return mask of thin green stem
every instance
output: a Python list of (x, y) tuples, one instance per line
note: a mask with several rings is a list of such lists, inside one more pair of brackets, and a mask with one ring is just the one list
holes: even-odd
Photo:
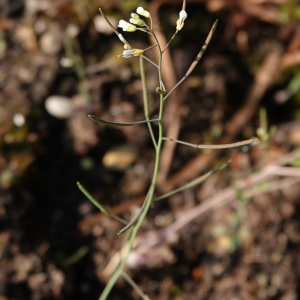
[(179, 30), (176, 30), (172, 37), (162, 51), (163, 54), (166, 49), (168, 47), (175, 37)]
[[(138, 214), (139, 215), (137, 219), (135, 224), (131, 228), (131, 234), (127, 251), (125, 255), (117, 268), (112, 275), (110, 279), (104, 289), (99, 299), (100, 300), (106, 300), (112, 288), (115, 284), (119, 277), (122, 273), (127, 261), (128, 256), (132, 249), (134, 241), (139, 230), (151, 206), (156, 184), (159, 167), (161, 150), (163, 139), (163, 126), (162, 122), (163, 112), (163, 95), (160, 95), (159, 123), (159, 129), (157, 145), (156, 150), (156, 155), (154, 168), (153, 173), (152, 181), (144, 203)], [(162, 54), (160, 46), (156, 37), (154, 33), (152, 32), (154, 38), (155, 38), (158, 45), (159, 53), (159, 66), (158, 71), (160, 88), (162, 88), (162, 81), (161, 68)]]
[(151, 34), (151, 32), (149, 30), (140, 28), (136, 28), (136, 30), (142, 31), (146, 33)]
[[(204, 45), (195, 60), (190, 67), (185, 76), (164, 98), (165, 88), (162, 79), (162, 74), (161, 70), (162, 62), (162, 56), (163, 52), (161, 48), (157, 38), (152, 29), (153, 23), (150, 15), (150, 20), (151, 24), (150, 28), (146, 24), (146, 29), (136, 28), (139, 30), (147, 33), (153, 36), (156, 41), (159, 53), (159, 61), (158, 65), (143, 55), (142, 54), (140, 59), (141, 65), (142, 80), (143, 81), (144, 100), (146, 120), (149, 116), (149, 102), (144, 68), (143, 59), (144, 58), (157, 67), (158, 71), (160, 102), (158, 124), (158, 128), (159, 126), (157, 141), (154, 137), (151, 125), (147, 122), (149, 129), (156, 151), (155, 161), (152, 179), (147, 195), (143, 204), (131, 222), (118, 233), (122, 233), (130, 229), (129, 234), (129, 240), (126, 245), (125, 251), (122, 251), (122, 258), (119, 264), (113, 273), (98, 300), (106, 300), (111, 290), (116, 283), (119, 277), (122, 276), (132, 285), (134, 289), (138, 291), (141, 297), (145, 300), (149, 299), (146, 295), (142, 293), (137, 286), (123, 270), (124, 270), (129, 255), (132, 250), (136, 236), (153, 202), (153, 198), (155, 190), (160, 162), (161, 156), (161, 151), (163, 140), (163, 109), (164, 101), (169, 95), (181, 82), (187, 78), (198, 62), (207, 46), (209, 40), (216, 25), (215, 23)], [(172, 192), (178, 191), (197, 184), (203, 179), (199, 178), (183, 187)], [(98, 202), (85, 190), (85, 194), (88, 195), (90, 200), (97, 206)], [(185, 10), (186, 0), (183, 0), (183, 10)], [(177, 32), (176, 32), (166, 47), (168, 46), (173, 39)], [(108, 22), (109, 22), (105, 15), (100, 11)]]
[(150, 22), (151, 26), (150, 24), (151, 32), (153, 29), (153, 23), (151, 15), (150, 16)]
[(114, 26), (113, 26), (104, 13), (100, 7), (99, 10), (99, 11), (104, 18), (108, 24), (116, 34), (117, 35), (119, 35), (119, 33)]
[(152, 48), (157, 47), (155, 46), (159, 46), (157, 44), (155, 45), (153, 45), (145, 49), (144, 48), (144, 52), (151, 49)]
[(124, 233), (128, 230), (133, 226), (134, 226), (137, 221), (140, 217), (145, 208), (146, 205), (150, 194), (151, 188), (151, 186), (148, 191), (144, 201), (142, 205), (139, 209), (138, 211), (131, 221), (122, 229), (118, 232), (118, 235), (120, 235)]
[(79, 82), (80, 91), (86, 103), (89, 104), (91, 103), (91, 97), (88, 85), (86, 74), (84, 69), (83, 64), (80, 58), (75, 52), (74, 45), (74, 41), (71, 40), (67, 35), (68, 34), (64, 34), (64, 45), (66, 53), (66, 54), (73, 63), (73, 68), (78, 78)]
[(148, 61), (152, 64), (157, 68), (159, 68), (159, 66), (151, 60), (145, 56), (143, 55), (139, 55)]
[(142, 291), (138, 286), (132, 279), (132, 278), (123, 271), (121, 274), (122, 276), (132, 287), (139, 295), (143, 300), (150, 300), (150, 299), (147, 295), (142, 292)]
[(193, 144), (178, 140), (174, 139), (166, 138), (164, 136), (163, 140), (171, 141), (188, 146), (195, 148), (202, 149), (224, 149), (238, 147), (246, 145), (253, 143), (258, 140), (255, 138), (251, 139), (235, 143), (226, 144), (218, 145), (201, 145)]
[[(152, 203), (152, 201), (155, 188), (156, 181), (160, 160), (160, 152), (163, 139), (163, 126), (162, 122), (163, 110), (163, 95), (160, 95), (160, 107), (158, 123), (159, 125), (159, 135), (156, 150), (156, 155), (155, 166), (154, 168), (152, 182), (148, 192), (145, 200), (143, 204), (132, 221), (123, 228), (118, 234), (121, 234), (125, 232), (129, 229), (140, 219), (146, 209), (148, 211), (150, 205), (147, 209), (147, 205)], [(158, 68), (159, 78), (160, 88), (162, 88), (163, 87), (161, 71), (162, 54), (160, 45), (154, 33), (152, 32), (153, 37), (155, 38), (158, 46), (159, 52), (159, 70)]]
[(211, 29), (205, 41), (205, 42), (197, 56), (184, 76), (170, 91), (164, 98), (163, 100), (165, 101), (174, 90), (187, 78), (194, 69), (200, 60), (204, 53), (213, 35), (217, 25), (218, 21), (219, 20), (216, 20)]
[(208, 179), (209, 177), (218, 172), (222, 170), (228, 166), (231, 161), (230, 160), (225, 163), (214, 169), (215, 170), (210, 171), (203, 175), (195, 179), (181, 187), (170, 192), (159, 197), (154, 199), (153, 202), (159, 201), (164, 199), (177, 193), (196, 186)]
[(85, 196), (97, 207), (100, 211), (105, 213), (112, 217), (114, 219), (126, 225), (128, 222), (121, 218), (117, 216), (112, 213), (107, 209), (95, 198), (91, 195), (83, 185), (78, 182), (77, 183), (78, 187)]
[[(142, 56), (140, 56), (140, 69), (142, 84), (143, 90), (143, 94), (144, 108), (145, 116), (146, 120), (149, 120), (149, 96), (147, 84), (145, 68), (144, 64), (144, 60)], [(149, 129), (150, 135), (153, 142), (155, 148), (157, 148), (157, 144), (155, 139), (151, 124), (148, 122), (147, 124)]]

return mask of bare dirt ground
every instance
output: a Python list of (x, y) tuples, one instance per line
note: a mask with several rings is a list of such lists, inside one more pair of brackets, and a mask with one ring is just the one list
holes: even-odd
[[(156, 196), (165, 193), (220, 165), (230, 159), (231, 163), (226, 169), (213, 175), (202, 184), (154, 204), (141, 230), (137, 244), (129, 258), (127, 272), (151, 299), (259, 300), (300, 300), (299, 278), (300, 266), (299, 246), (300, 242), (300, 174), (299, 169), (300, 117), (300, 5), (297, 1), (273, 0), (186, 0), (188, 17), (183, 28), (164, 55), (163, 74), (167, 90), (171, 89), (185, 73), (199, 51), (214, 21), (219, 18), (218, 27), (201, 61), (192, 74), (167, 101), (164, 118), (166, 136), (197, 144), (232, 143), (259, 135), (260, 141), (254, 145), (223, 151), (218, 150), (206, 151), (165, 142)], [(123, 17), (126, 21), (137, 6), (147, 7), (153, 18), (160, 42), (164, 43), (173, 35), (182, 1), (155, 0), (146, 2), (126, 1), (0, 0), (0, 300), (97, 299), (113, 269), (123, 243), (123, 237), (116, 234), (123, 226), (99, 212), (77, 188), (76, 182), (81, 182), (93, 195), (114, 213), (128, 220), (142, 203), (152, 176), (154, 152), (147, 126), (139, 125), (128, 128), (114, 129), (95, 123), (86, 116), (92, 114), (104, 119), (120, 122), (131, 122), (144, 120), (142, 89), (137, 58), (127, 59), (116, 57), (123, 52), (123, 45), (105, 24), (98, 11), (100, 6), (114, 24)], [(157, 75), (152, 64), (146, 64), (152, 117), (158, 113)], [(108, 299), (140, 299), (137, 294), (124, 280), (120, 280)], [(143, 50), (153, 43), (144, 33), (124, 33), (130, 43)], [(259, 107), (266, 107), (267, 125), (262, 124)], [(155, 61), (155, 50), (146, 53)]]

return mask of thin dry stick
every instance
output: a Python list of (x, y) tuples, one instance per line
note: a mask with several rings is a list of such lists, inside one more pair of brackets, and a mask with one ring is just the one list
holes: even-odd
[(248, 196), (252, 196), (252, 197), (265, 193), (281, 190), (285, 188), (289, 187), (300, 182), (300, 176), (298, 177), (290, 177), (282, 179), (271, 181), (267, 187), (259, 189), (257, 189), (254, 191), (249, 191), (249, 193), (246, 192), (246, 197)]
[(298, 65), (300, 64), (300, 50), (299, 50), (292, 53), (287, 53), (283, 56), (280, 67), (280, 72), (281, 72), (287, 68)]
[[(175, 221), (169, 226), (164, 229), (160, 232), (148, 233), (153, 236), (151, 242), (149, 238), (149, 241), (149, 245), (155, 246), (163, 239), (173, 234), (188, 224), (196, 218), (212, 209), (214, 209), (228, 204), (236, 198), (236, 189), (232, 187), (228, 187), (210, 197), (203, 202), (187, 211), (179, 218)], [(300, 150), (298, 149), (281, 157), (277, 160), (266, 166), (257, 174), (251, 175), (241, 180), (237, 184), (238, 188), (243, 190), (248, 189), (252, 187), (257, 183), (265, 181), (274, 176), (273, 174), (278, 170), (280, 170), (284, 164), (291, 162), (300, 156)], [(295, 184), (299, 181), (299, 177), (283, 184), (277, 185), (278, 189), (283, 188), (290, 185)], [(256, 195), (265, 192), (262, 190), (258, 190), (253, 193)], [(274, 190), (277, 188), (274, 186), (270, 187), (270, 189), (266, 188), (266, 192), (269, 190)], [(140, 240), (145, 241), (144, 242), (148, 240), (145, 236), (141, 236)], [(147, 245), (142, 245), (146, 247), (149, 246)], [(138, 243), (135, 245), (138, 246)]]
[(300, 177), (300, 170), (299, 168), (289, 167), (281, 167), (274, 170), (274, 175), (281, 176)]
[[(235, 199), (236, 195), (236, 188), (229, 187), (214, 195), (208, 199), (204, 202), (193, 208), (186, 213), (172, 224), (162, 231), (162, 237), (165, 237), (177, 231), (189, 223), (201, 214), (213, 208), (216, 208), (227, 204)], [(300, 150), (297, 150), (286, 155), (281, 158), (276, 162), (263, 168), (260, 173), (252, 175), (244, 179), (237, 185), (239, 189), (243, 190), (248, 188), (273, 176), (274, 173), (282, 167), (280, 166), (284, 164), (288, 161), (291, 161), (300, 156)]]
[[(196, 218), (205, 213), (213, 209), (215, 209), (230, 203), (236, 199), (236, 189), (232, 187), (228, 187), (208, 198), (203, 202), (187, 211), (179, 218), (171, 224), (171, 225), (160, 231), (152, 231), (138, 237), (136, 241), (135, 248), (130, 254), (138, 261), (140, 253), (145, 249), (149, 252), (151, 248), (156, 246), (166, 238), (177, 232)], [(266, 166), (258, 173), (247, 177), (241, 180), (235, 185), (240, 189), (245, 190), (253, 187), (254, 185), (274, 177), (273, 173), (280, 169), (285, 164), (291, 162), (300, 156), (300, 150), (296, 150), (279, 158), (271, 164)], [(299, 177), (277, 185), (278, 186), (271, 186), (266, 188), (265, 192), (274, 190), (286, 187), (296, 183), (300, 181)], [(117, 257), (115, 254), (106, 268), (106, 276), (115, 266)], [(251, 191), (254, 196), (265, 191), (263, 190)]]
[(240, 4), (241, 9), (247, 14), (248, 14), (256, 18), (265, 22), (271, 23), (273, 24), (282, 25), (282, 22), (279, 9), (270, 6), (266, 7), (265, 7), (261, 5), (253, 5), (253, 3), (250, 3), (244, 2), (244, 4)]

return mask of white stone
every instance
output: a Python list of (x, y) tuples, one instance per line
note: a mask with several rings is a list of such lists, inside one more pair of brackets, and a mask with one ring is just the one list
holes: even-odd
[(45, 107), (48, 113), (53, 116), (60, 119), (65, 119), (70, 117), (72, 113), (73, 109), (72, 103), (70, 99), (66, 97), (58, 95), (52, 95), (47, 98), (45, 102)]
[(66, 31), (67, 35), (71, 38), (76, 38), (80, 32), (80, 29), (78, 25), (76, 24), (71, 24), (67, 25)]
[[(93, 20), (94, 21), (94, 25), (97, 32), (107, 34), (105, 35), (109, 35), (113, 33), (114, 32), (107, 22), (106, 21), (101, 15), (96, 15)], [(114, 27), (117, 27), (118, 22), (117, 19), (115, 19), (111, 17), (109, 17), (109, 20)]]
[(73, 66), (73, 62), (70, 58), (66, 57), (62, 57), (60, 60), (60, 63), (61, 67), (66, 68), (71, 68)]
[(19, 113), (15, 114), (13, 118), (13, 123), (14, 121), (15, 126), (20, 127), (22, 127), (25, 123), (25, 119), (23, 115)]
[(48, 31), (50, 32), (47, 32), (43, 33), (40, 39), (40, 45), (41, 49), (45, 54), (49, 55), (53, 55), (57, 54), (60, 50), (62, 46), (61, 40), (56, 32)]

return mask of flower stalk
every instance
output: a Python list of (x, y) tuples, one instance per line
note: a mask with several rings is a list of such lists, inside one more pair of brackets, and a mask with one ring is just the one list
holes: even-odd
[[(133, 48), (109, 21), (101, 9), (99, 9), (102, 15), (118, 36), (118, 37), (123, 44), (125, 49), (120, 57), (128, 58), (138, 56), (140, 57), (140, 70), (142, 82), (144, 103), (145, 121), (130, 123), (113, 122), (104, 120), (93, 116), (88, 116), (93, 120), (103, 125), (116, 126), (131, 126), (142, 123), (147, 123), (149, 131), (155, 150), (155, 160), (152, 179), (146, 196), (144, 202), (132, 220), (128, 222), (114, 215), (93, 197), (82, 185), (78, 183), (80, 189), (100, 210), (122, 223), (126, 225), (118, 234), (122, 234), (127, 231), (129, 235), (128, 247), (118, 266), (113, 273), (98, 300), (106, 300), (120, 276), (123, 276), (139, 294), (144, 299), (150, 299), (138, 287), (124, 271), (128, 257), (134, 245), (134, 241), (151, 206), (154, 201), (158, 201), (176, 193), (195, 186), (199, 184), (213, 174), (225, 168), (230, 163), (227, 162), (216, 169), (169, 193), (154, 199), (154, 195), (160, 163), (162, 145), (164, 140), (171, 140), (178, 143), (197, 148), (204, 148), (204, 145), (196, 145), (177, 140), (167, 139), (163, 134), (163, 124), (164, 102), (169, 96), (191, 73), (201, 58), (209, 43), (217, 25), (217, 20), (214, 24), (201, 50), (183, 78), (168, 92), (165, 89), (162, 77), (162, 61), (163, 53), (178, 32), (183, 28), (187, 15), (185, 10), (186, 6), (186, 0), (184, 0), (176, 25), (176, 29), (175, 33), (164, 49), (162, 49), (152, 28), (152, 19), (150, 13), (141, 7), (137, 8), (136, 13), (132, 13), (129, 22), (121, 19), (118, 25), (123, 31), (132, 32), (139, 30), (151, 35), (157, 44), (145, 49), (139, 49)], [(158, 76), (158, 86), (156, 90), (159, 95), (159, 110), (158, 119), (150, 119), (149, 97), (148, 93), (144, 59), (151, 63), (157, 68)], [(227, 145), (209, 145), (210, 149), (230, 148), (244, 145), (252, 143), (254, 139)], [(156, 63), (144, 56), (144, 52), (151, 49), (156, 46), (159, 54), (158, 63)], [(158, 132), (156, 137), (154, 133), (151, 122), (157, 122), (158, 126)], [(140, 16), (150, 19), (151, 24), (150, 28)], [(145, 27), (140, 28), (136, 26)]]

